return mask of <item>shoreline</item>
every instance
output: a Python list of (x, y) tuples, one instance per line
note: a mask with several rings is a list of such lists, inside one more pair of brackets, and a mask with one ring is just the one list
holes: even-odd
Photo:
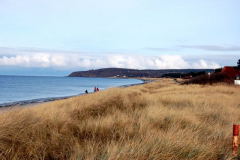
[[(20, 107), (27, 106), (36, 106), (36, 105), (48, 102), (53, 102), (53, 101), (66, 99), (78, 96), (85, 95), (85, 93), (81, 93), (77, 95), (66, 96), (62, 97), (51, 97), (35, 99), (27, 100), (18, 101), (6, 103), (0, 103), (0, 109), (3, 108), (18, 106), (22, 106)], [(138, 79), (142, 81), (142, 83), (131, 84), (119, 86), (116, 87), (124, 88), (132, 86), (140, 85), (153, 82), (157, 80), (143, 79)], [(89, 92), (89, 94), (95, 93), (93, 92)], [(109, 89), (107, 88), (103, 90)]]

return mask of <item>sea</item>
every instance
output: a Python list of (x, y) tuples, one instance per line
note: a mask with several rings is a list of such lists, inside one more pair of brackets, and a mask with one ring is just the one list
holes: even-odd
[(6, 76), (0, 75), (0, 104), (13, 103), (11, 102), (25, 101), (32, 100), (47, 99), (62, 97), (76, 96), (77, 95), (84, 94), (86, 90), (90, 93), (94, 91), (94, 87), (98, 87), (100, 91), (103, 90), (114, 87), (126, 86), (143, 83), (143, 81), (138, 79), (134, 79), (112, 78), (100, 78), (78, 77), (69, 77), (47, 76)]

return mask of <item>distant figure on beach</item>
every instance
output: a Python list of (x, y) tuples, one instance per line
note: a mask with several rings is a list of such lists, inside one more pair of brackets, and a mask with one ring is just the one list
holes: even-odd
[(99, 91), (99, 88), (97, 88), (97, 91)]
[(85, 93), (88, 94), (88, 91), (86, 89)]
[(94, 92), (98, 91), (97, 90), (96, 86), (94, 89)]

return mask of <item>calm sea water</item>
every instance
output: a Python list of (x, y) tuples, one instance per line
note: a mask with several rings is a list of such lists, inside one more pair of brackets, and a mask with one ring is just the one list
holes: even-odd
[(142, 81), (137, 79), (125, 79), (103, 78), (98, 78), (76, 77), (59, 77), (37, 76), (0, 76), (0, 104), (5, 103), (28, 100), (44, 98), (62, 97), (67, 96), (77, 95), (85, 92), (87, 89), (89, 93), (93, 92), (95, 86), (101, 90), (113, 87), (133, 84), (142, 83)]

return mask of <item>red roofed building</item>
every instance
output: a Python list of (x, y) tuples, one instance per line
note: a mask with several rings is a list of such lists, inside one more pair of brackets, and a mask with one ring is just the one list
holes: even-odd
[(192, 75), (188, 76), (182, 78), (184, 79), (192, 79)]
[(240, 75), (240, 70), (233, 68), (235, 67), (225, 66), (222, 70), (221, 72), (227, 74), (229, 78), (233, 78), (237, 76), (238, 75)]

